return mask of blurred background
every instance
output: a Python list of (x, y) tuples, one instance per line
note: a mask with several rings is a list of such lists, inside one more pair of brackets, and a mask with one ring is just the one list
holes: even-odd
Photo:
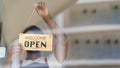
[[(46, 3), (49, 9), (52, 16), (55, 20), (61, 29), (68, 35), (69, 43), (69, 48), (67, 60), (64, 62), (63, 67), (64, 68), (119, 68), (120, 66), (120, 18), (120, 0), (40, 0), (42, 1)], [(26, 27), (32, 25), (36, 25), (40, 27), (42, 29), (46, 30), (50, 29), (48, 27), (41, 19), (37, 14), (36, 11), (33, 15), (29, 23), (26, 23), (28, 18), (29, 18), (34, 9), (33, 4), (39, 1), (39, 0), (0, 0), (0, 26), (1, 42), (1, 46), (5, 46), (7, 49), (9, 48), (11, 43), (16, 39), (21, 31)], [(42, 52), (43, 57), (44, 56), (47, 56), (50, 52)], [(0, 60), (0, 64), (2, 65), (5, 58), (1, 59)]]

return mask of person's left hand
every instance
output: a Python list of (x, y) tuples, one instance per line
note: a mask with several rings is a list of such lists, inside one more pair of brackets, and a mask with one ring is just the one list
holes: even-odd
[(47, 7), (45, 3), (40, 1), (40, 3), (39, 1), (36, 5), (35, 3), (35, 8), (37, 12), (40, 16), (44, 17), (49, 15), (49, 12)]

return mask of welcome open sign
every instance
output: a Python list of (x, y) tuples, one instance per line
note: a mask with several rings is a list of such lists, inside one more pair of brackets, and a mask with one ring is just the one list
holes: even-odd
[(31, 50), (44, 51), (52, 51), (53, 39), (53, 35), (43, 34), (21, 34), (23, 33), (19, 34), (19, 44), (20, 42), (23, 46), (25, 50)]

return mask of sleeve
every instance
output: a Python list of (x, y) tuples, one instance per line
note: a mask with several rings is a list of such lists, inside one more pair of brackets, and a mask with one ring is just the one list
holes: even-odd
[(47, 58), (48, 64), (50, 68), (62, 68), (62, 64), (59, 63), (56, 58), (53, 52), (52, 54), (50, 54)]

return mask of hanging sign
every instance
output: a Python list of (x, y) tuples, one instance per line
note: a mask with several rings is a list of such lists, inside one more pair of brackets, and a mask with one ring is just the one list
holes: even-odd
[(19, 33), (19, 44), (20, 42), (23, 46), (25, 50), (32, 50), (35, 51), (33, 50), (37, 51), (35, 50), (40, 51), (52, 51), (53, 39), (53, 35), (45, 34), (25, 34), (21, 33), (20, 35)]

